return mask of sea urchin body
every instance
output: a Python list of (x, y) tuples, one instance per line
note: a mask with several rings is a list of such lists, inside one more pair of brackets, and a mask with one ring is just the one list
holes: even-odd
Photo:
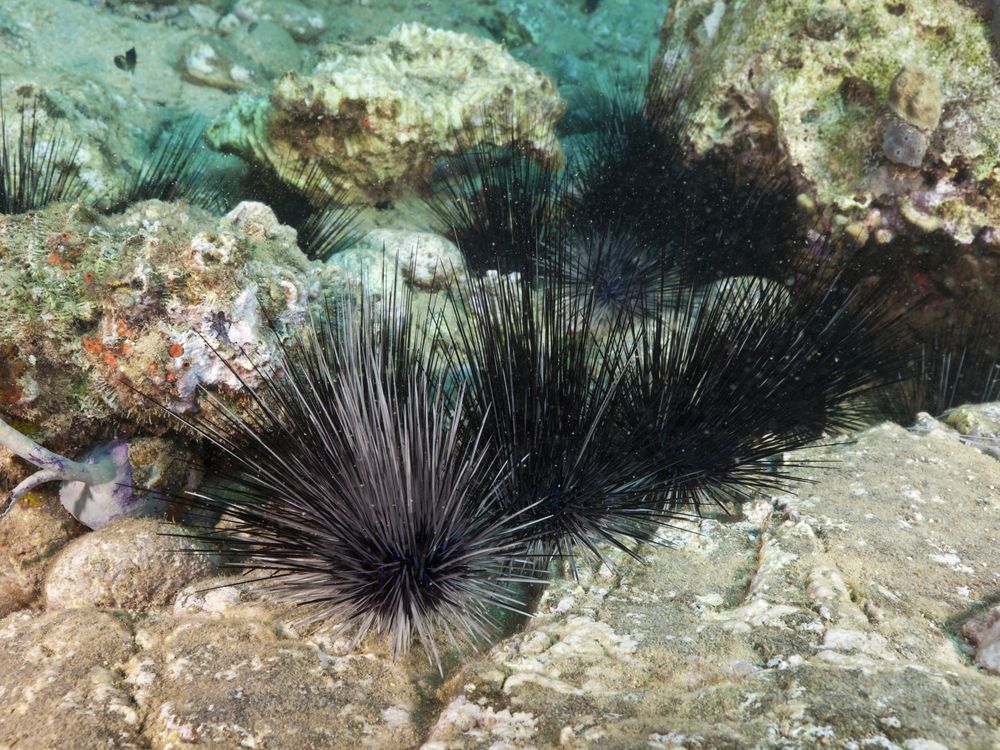
[(411, 341), (405, 316), (390, 302), (382, 313), (350, 303), (296, 334), (286, 350), (281, 376), (268, 376), (253, 396), (259, 408), (254, 418), (241, 419), (217, 402), (223, 417), (192, 423), (225, 457), (212, 467), (231, 488), (217, 494), (200, 493), (190, 503), (203, 511), (222, 511), (225, 529), (205, 528), (204, 538), (221, 543), (237, 565), (259, 571), (276, 599), (306, 605), (305, 621), (326, 620), (361, 637), (372, 631), (387, 635), (393, 655), (405, 653), (416, 635), (431, 658), (438, 662), (437, 641), (442, 632), (456, 642), (476, 643), (488, 633), (490, 606), (513, 610), (519, 606), (506, 587), (517, 556), (513, 533), (521, 521), (496, 509), (495, 494), (504, 481), (504, 469), (490, 458), (478, 435), (468, 438), (460, 428), (462, 392), (446, 397), (443, 385), (423, 366), (421, 344)]

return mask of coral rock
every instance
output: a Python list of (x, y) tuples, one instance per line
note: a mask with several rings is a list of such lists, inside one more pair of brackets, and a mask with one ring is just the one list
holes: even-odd
[[(156, 403), (184, 410), (198, 407), (197, 386), (234, 393), (242, 386), (216, 353), (233, 360), (238, 372), (256, 382), (250, 361), (240, 358), (242, 348), (262, 366), (272, 359), (277, 347), (265, 319), (295, 320), (315, 298), (343, 289), (342, 271), (309, 261), (297, 246), (295, 230), (280, 225), (268, 207), (248, 202), (223, 219), (187, 205), (148, 201), (112, 217), (99, 217), (78, 206), (53, 206), (30, 216), (0, 217), (0, 275), (9, 291), (0, 305), (0, 404), (5, 419), (47, 449), (76, 460), (96, 443), (117, 436), (129, 441), (138, 435), (149, 435), (150, 421), (174, 427)], [(13, 483), (23, 479), (28, 466), (0, 448), (0, 472)]]
[(456, 282), (465, 273), (464, 260), (458, 248), (450, 241), (436, 234), (403, 230), (379, 229), (369, 233), (355, 247), (333, 255), (328, 262), (343, 268), (355, 277), (364, 280), (369, 287), (375, 286), (407, 283), (413, 287), (428, 292), (440, 291)]
[(41, 584), (51, 559), (66, 543), (83, 530), (63, 508), (51, 492), (35, 491), (23, 498), (0, 523), (0, 618), (31, 604), (41, 592)]
[[(843, 227), (858, 222), (881, 243), (899, 239), (921, 243), (929, 230), (942, 233), (935, 239), (1000, 251), (1000, 83), (1000, 66), (977, 9), (956, 0), (887, 3), (852, 0), (824, 3), (807, 0), (753, 1), (679, 0), (671, 2), (661, 37), (661, 61), (708, 59), (711, 67), (700, 80), (705, 95), (692, 116), (700, 123), (690, 136), (698, 152), (720, 147), (738, 164), (750, 159), (781, 166)], [(914, 143), (900, 145), (898, 129), (890, 133), (888, 155), (921, 170), (919, 175), (901, 174), (881, 158), (891, 106), (914, 128), (935, 132), (930, 138), (930, 158), (916, 159), (922, 145), (914, 132), (907, 135)], [(891, 90), (890, 102), (880, 98)]]
[(315, 162), (330, 185), (348, 190), (355, 198), (375, 202), (394, 198), (406, 185), (426, 185), (435, 161), (466, 146), (474, 146), (496, 127), (505, 128), (512, 112), (520, 116), (518, 137), (541, 160), (558, 164), (563, 156), (551, 130), (565, 108), (551, 81), (543, 74), (514, 59), (498, 44), (471, 36), (433, 29), (416, 24), (399, 25), (387, 35), (364, 45), (347, 44), (331, 46), (310, 77), (292, 73), (283, 76), (266, 99), (245, 95), (224, 115), (213, 123), (206, 137), (213, 146), (273, 169), (281, 179), (301, 187), (304, 179), (301, 163)]
[[(1000, 502), (986, 487), (1000, 485), (1000, 464), (955, 440), (911, 434), (892, 424), (853, 435), (851, 442), (793, 453), (791, 461), (808, 456), (816, 483), (744, 506), (743, 519), (701, 521), (698, 536), (678, 528), (661, 530), (658, 540), (665, 546), (641, 549), (642, 563), (632, 563), (617, 549), (610, 560), (624, 566), (614, 573), (602, 565), (582, 570), (578, 579), (553, 581), (527, 627), (480, 657), (470, 657), (439, 693), (443, 706), (424, 743), (425, 750), (503, 748), (764, 748), (820, 746), (926, 748), (991, 747), (1000, 717), (1000, 681), (970, 664), (948, 624), (996, 592), (995, 535), (983, 530), (996, 525)], [(996, 607), (980, 629), (994, 640), (1000, 632)]]
[(246, 32), (229, 36), (231, 43), (265, 72), (269, 77), (276, 77), (288, 71), (298, 70), (300, 62), (300, 52), (293, 38), (285, 28), (273, 22), (261, 21), (251, 28), (247, 27)]
[(110, 747), (133, 750), (150, 746), (141, 736), (140, 717), (116, 667), (125, 663), (136, 649), (127, 620), (113, 614), (84, 609), (46, 613), (39, 618), (17, 613), (0, 623), (0, 695), (5, 696), (5, 710), (0, 725), (0, 747), (33, 750)]
[(963, 634), (972, 642), (976, 649), (975, 659), (978, 665), (989, 671), (1000, 674), (1000, 607), (993, 607), (984, 614), (966, 623), (963, 627)]
[(905, 122), (896, 121), (889, 124), (886, 130), (883, 141), (883, 151), (888, 159), (895, 163), (915, 168), (920, 167), (929, 146), (929, 142), (926, 136), (917, 128)]
[(191, 581), (210, 574), (215, 568), (209, 555), (190, 553), (200, 545), (194, 539), (188, 538), (184, 528), (147, 519), (132, 519), (119, 522), (81, 536), (63, 550), (51, 565), (44, 586), (47, 608), (54, 609), (89, 606), (140, 611), (172, 602), (178, 591)]
[(273, 21), (286, 28), (297, 41), (313, 41), (325, 30), (326, 24), (322, 14), (317, 11), (309, 9), (294, 0), (238, 0), (232, 12), (243, 21)]

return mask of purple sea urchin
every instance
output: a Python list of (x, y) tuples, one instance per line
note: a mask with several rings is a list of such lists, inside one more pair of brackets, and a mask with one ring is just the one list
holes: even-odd
[(255, 416), (243, 420), (217, 401), (220, 417), (189, 423), (212, 443), (221, 457), (211, 463), (214, 475), (228, 486), (223, 492), (198, 494), (188, 500), (207, 520), (221, 512), (225, 527), (205, 526), (200, 538), (221, 544), (235, 565), (259, 571), (275, 598), (307, 606), (303, 620), (331, 620), (340, 629), (353, 629), (358, 640), (371, 631), (387, 635), (393, 655), (405, 653), (415, 635), (433, 660), (438, 661), (437, 643), (443, 633), (456, 642), (478, 642), (486, 636), (491, 620), (489, 607), (516, 610), (521, 606), (508, 588), (518, 563), (525, 523), (514, 513), (498, 512), (498, 494), (506, 482), (506, 466), (494, 459), (485, 441), (460, 429), (465, 420), (462, 388), (447, 398), (442, 380), (427, 369), (422, 342), (412, 340), (406, 307), (390, 299), (379, 313), (350, 302), (299, 330), (285, 347), (281, 374), (264, 374), (261, 389), (250, 391), (257, 407)]

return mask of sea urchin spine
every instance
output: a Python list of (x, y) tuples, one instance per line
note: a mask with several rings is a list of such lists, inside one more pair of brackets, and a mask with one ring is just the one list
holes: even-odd
[(265, 376), (261, 388), (250, 390), (258, 408), (254, 417), (242, 418), (216, 400), (219, 417), (190, 422), (224, 457), (211, 468), (231, 487), (220, 494), (199, 493), (187, 501), (201, 512), (222, 513), (226, 528), (205, 527), (201, 538), (221, 544), (238, 566), (259, 570), (276, 599), (307, 606), (303, 621), (330, 620), (340, 630), (353, 629), (358, 640), (372, 631), (387, 635), (393, 655), (405, 653), (416, 635), (431, 658), (439, 663), (437, 645), (442, 632), (454, 642), (477, 643), (489, 633), (491, 607), (517, 611), (520, 605), (510, 591), (524, 525), (515, 514), (498, 512), (496, 494), (505, 482), (505, 468), (496, 462), (478, 434), (469, 436), (463, 431), (462, 392), (447, 397), (442, 384), (423, 364), (423, 341), (412, 341), (408, 312), (390, 299), (379, 313), (351, 301), (311, 322), (284, 347), (283, 372)]

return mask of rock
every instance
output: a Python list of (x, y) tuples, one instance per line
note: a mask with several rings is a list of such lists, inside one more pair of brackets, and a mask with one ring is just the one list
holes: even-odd
[(144, 728), (154, 747), (165, 747), (176, 737), (188, 746), (263, 747), (279, 749), (357, 747), (360, 739), (366, 747), (380, 749), (415, 747), (419, 744), (415, 726), (416, 697), (404, 671), (384, 659), (362, 654), (332, 655), (317, 642), (302, 640), (272, 623), (249, 620), (188, 618), (148, 622), (136, 636), (147, 647), (133, 658), (125, 670), (127, 680), (136, 688), (136, 705), (150, 720)]
[(188, 14), (193, 18), (197, 25), (203, 28), (208, 29), (215, 27), (220, 18), (220, 14), (214, 9), (207, 5), (200, 3), (191, 3), (186, 9)]
[(993, 607), (980, 616), (968, 621), (962, 628), (963, 633), (975, 647), (975, 661), (981, 667), (996, 674), (1000, 674), (1000, 607)]
[(825, 7), (819, 9), (807, 17), (805, 24), (805, 32), (814, 39), (822, 41), (829, 41), (835, 38), (847, 25), (850, 19), (849, 15), (845, 12)]
[(929, 145), (927, 137), (917, 128), (905, 122), (895, 121), (887, 126), (883, 142), (883, 152), (889, 160), (895, 163), (914, 168), (920, 168)]
[(271, 21), (262, 21), (229, 36), (229, 41), (245, 56), (272, 78), (287, 72), (299, 70), (301, 56), (293, 37), (281, 26)]
[(150, 113), (143, 104), (129, 106), (112, 90), (96, 81), (74, 74), (55, 74), (47, 71), (39, 73), (7, 75), (3, 77), (4, 108), (8, 118), (2, 123), (8, 143), (17, 143), (21, 125), (19, 111), (26, 110), (25, 127), (34, 127), (54, 144), (58, 168), (77, 176), (82, 188), (82, 195), (98, 205), (107, 203), (106, 197), (113, 196), (122, 190), (127, 182), (131, 169), (137, 168), (144, 153), (140, 142), (133, 138), (133, 130), (141, 125), (151, 126)]
[[(89, 608), (13, 614), (0, 623), (0, 693), (8, 710), (0, 721), (0, 744), (29, 750), (100, 745), (96, 737), (115, 737), (115, 747), (321, 747), (333, 750), (424, 748), (428, 750), (606, 748), (814, 747), (991, 747), (1000, 721), (1000, 680), (969, 662), (952, 630), (955, 621), (990, 665), (1000, 616), (991, 598), (999, 585), (992, 528), (1000, 517), (1000, 464), (950, 436), (943, 426), (918, 435), (887, 424), (853, 436), (850, 441), (791, 454), (787, 460), (812, 462), (801, 474), (815, 481), (745, 503), (740, 516), (678, 521), (658, 535), (664, 546), (642, 548), (639, 562), (616, 550), (605, 551), (615, 569), (581, 560), (578, 579), (555, 577), (530, 624), (484, 654), (467, 653), (441, 684), (422, 655), (393, 664), (376, 636), (358, 645), (310, 626), (293, 626), (295, 607), (268, 604), (265, 592), (244, 578), (213, 578), (191, 583), (176, 593), (172, 608), (126, 615)], [(91, 577), (113, 580), (107, 571)]]
[(934, 75), (927, 71), (917, 67), (907, 65), (902, 68), (892, 81), (889, 89), (888, 104), (894, 113), (914, 126), (924, 131), (932, 131), (937, 128), (943, 110), (943, 95), (938, 81)]
[[(933, 243), (973, 244), (980, 250), (1000, 250), (1000, 99), (996, 95), (1000, 69), (976, 8), (953, 0), (889, 3), (848, 0), (827, 3), (799, 0), (761, 4), (744, 0), (679, 0), (671, 2), (661, 37), (660, 60), (679, 59), (681, 65), (708, 54), (703, 97), (692, 117), (700, 123), (691, 133), (692, 144), (700, 153), (717, 146), (735, 163), (779, 164), (841, 226), (860, 224), (881, 244), (898, 240), (901, 247), (920, 247), (935, 232)], [(887, 134), (887, 106), (928, 137), (934, 158), (917, 159), (924, 146), (916, 132), (895, 128)], [(886, 140), (887, 155), (920, 170), (919, 175), (905, 175), (871, 155), (880, 153)], [(841, 86), (848, 75), (855, 81), (846, 96)], [(852, 94), (872, 90), (880, 93), (877, 99)], [(891, 89), (888, 105), (881, 97)]]
[(150, 746), (141, 738), (142, 724), (139, 713), (122, 678), (121, 669), (136, 649), (127, 618), (93, 610), (81, 609), (48, 613), (35, 618), (20, 613), (0, 621), (0, 693), (4, 698), (4, 709), (0, 724), (0, 747), (39, 750), (51, 748), (88, 748), (109, 747), (136, 750)]
[(242, 23), (238, 16), (233, 13), (227, 13), (220, 18), (217, 27), (217, 31), (223, 36), (229, 35), (241, 27)]
[[(34, 440), (55, 452), (76, 460), (105, 435), (115, 432), (126, 440), (149, 434), (149, 420), (163, 422), (161, 403), (182, 411), (196, 407), (198, 384), (230, 392), (243, 386), (212, 349), (233, 360), (244, 347), (261, 365), (276, 354), (276, 346), (263, 313), (276, 320), (295, 320), (313, 300), (346, 288), (340, 270), (308, 261), (296, 244), (295, 230), (280, 225), (266, 206), (245, 203), (227, 220), (187, 205), (149, 201), (107, 218), (79, 206), (54, 206), (32, 215), (0, 218), (0, 273), (10, 284), (0, 317), (0, 349), (4, 354), (0, 382), (5, 420), (19, 420)], [(28, 465), (0, 449), (0, 469), (13, 484), (23, 479)], [(247, 362), (243, 376), (257, 377)], [(249, 217), (241, 223), (233, 217), (243, 212)]]
[(63, 550), (51, 565), (44, 586), (47, 609), (51, 610), (78, 607), (120, 608), (137, 612), (172, 602), (179, 590), (192, 580), (206, 576), (215, 569), (209, 554), (192, 554), (192, 549), (204, 549), (184, 528), (148, 519), (133, 519), (119, 522), (81, 536)]
[(257, 241), (276, 240), (284, 246), (295, 246), (297, 242), (297, 232), (291, 227), (281, 224), (271, 208), (265, 204), (255, 201), (242, 201), (226, 215), (224, 220), (226, 224), (244, 233), (247, 237)]
[(991, 0), (992, 8), (992, 14), (991, 27), (994, 40), (998, 48), (1000, 48), (1000, 0)]
[(207, 138), (213, 147), (239, 155), (273, 170), (285, 181), (302, 188), (305, 174), (299, 165), (305, 161), (316, 164), (331, 187), (346, 189), (353, 198), (375, 203), (392, 199), (406, 189), (428, 184), (433, 165), (439, 158), (483, 141), (498, 125), (502, 131), (510, 112), (522, 114), (526, 123), (517, 136), (542, 162), (559, 163), (562, 156), (552, 130), (564, 107), (548, 77), (513, 59), (501, 46), (483, 39), (406, 23), (368, 44), (342, 44), (329, 47), (312, 75), (285, 74), (267, 97), (244, 96), (209, 128)]
[(266, 747), (270, 750), (329, 749), (365, 748), (389, 750), (419, 746), (417, 688), (406, 669), (371, 653), (340, 654), (341, 648), (326, 638), (303, 638), (269, 618), (155, 615), (132, 621), (121, 613), (111, 614), (92, 609), (69, 609), (34, 617), (18, 614), (0, 622), (0, 691), (6, 708), (0, 723), (0, 747), (33, 750), (60, 748)]
[(580, 581), (559, 580), (544, 594), (538, 613), (525, 630), (464, 665), (440, 690), (444, 707), (426, 739), (425, 750), (480, 748), (644, 747), (665, 748), (829, 746), (936, 747), (991, 746), (1000, 714), (1000, 682), (971, 666), (955, 644), (948, 623), (993, 594), (1000, 580), (994, 564), (993, 535), (981, 532), (1000, 520), (1000, 503), (988, 487), (1000, 487), (1000, 464), (953, 440), (936, 435), (917, 436), (887, 424), (852, 437), (852, 442), (803, 452), (815, 468), (804, 473), (817, 482), (745, 505), (742, 519), (708, 518), (691, 534), (687, 525), (659, 534), (666, 547), (644, 550), (639, 563), (615, 551), (616, 572), (599, 565), (583, 566)]
[(964, 405), (948, 410), (941, 418), (944, 423), (953, 428), (971, 445), (989, 455), (1000, 458), (1000, 403), (986, 403), (988, 404)]
[(238, 0), (232, 11), (237, 17), (245, 21), (272, 21), (282, 26), (298, 41), (313, 41), (321, 35), (327, 26), (323, 16), (320, 12), (306, 7), (295, 0)]
[(31, 605), (41, 592), (42, 581), (52, 557), (68, 542), (84, 530), (63, 509), (53, 493), (40, 490), (27, 495), (0, 522), (0, 618)]
[(253, 64), (224, 41), (214, 36), (195, 36), (188, 39), (181, 48), (178, 64), (183, 76), (191, 82), (228, 91), (236, 91), (244, 88), (254, 82), (256, 75)]
[[(177, 64), (179, 48), (190, 35), (196, 21), (186, 11), (188, 3), (173, 4), (173, 17), (167, 22), (167, 5), (157, 8), (110, 1), (103, 10), (77, 0), (30, 0), (4, 4), (0, 13), (0, 63), (9, 140), (18, 131), (19, 108), (37, 98), (41, 124), (58, 126), (66, 140), (57, 153), (67, 154), (67, 147), (78, 140), (81, 146), (74, 159), (88, 198), (103, 209), (113, 205), (147, 154), (159, 131), (171, 120), (179, 117), (179, 109), (164, 103), (184, 101), (183, 111), (211, 118), (227, 107), (232, 94), (202, 85), (195, 86), (183, 78)], [(116, 68), (112, 59), (134, 45), (139, 57), (133, 73)], [(155, 14), (150, 22), (136, 18), (138, 12)], [(220, 2), (203, 0), (201, 4), (217, 11)], [(73, 43), (63, 43), (69, 33)], [(129, 14), (126, 4), (137, 12)]]
[(537, 43), (531, 31), (519, 21), (515, 15), (497, 10), (490, 16), (481, 17), (479, 22), (494, 38), (508, 48), (514, 48)]
[(464, 258), (456, 245), (444, 238), (432, 233), (385, 229), (379, 229), (368, 233), (355, 247), (332, 255), (328, 262), (342, 268), (356, 278), (364, 279), (369, 287), (384, 287), (391, 289), (393, 284), (408, 284), (417, 289), (428, 292), (440, 291), (452, 285), (465, 275)]

